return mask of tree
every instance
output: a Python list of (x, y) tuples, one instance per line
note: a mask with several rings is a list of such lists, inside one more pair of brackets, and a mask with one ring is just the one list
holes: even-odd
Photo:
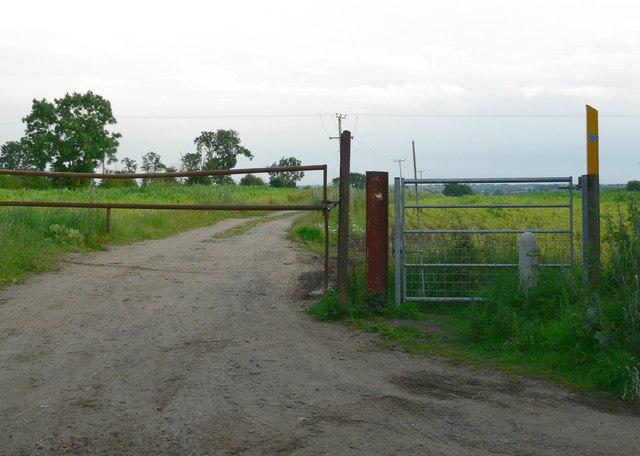
[[(238, 156), (243, 155), (251, 160), (253, 156), (249, 150), (240, 145), (241, 141), (238, 132), (234, 130), (227, 130), (219, 129), (215, 132), (209, 131), (203, 131), (194, 141), (196, 149), (201, 161), (201, 169), (220, 170), (228, 170), (236, 167)], [(230, 176), (214, 176), (212, 180), (218, 184), (229, 183), (234, 183)]]
[(473, 190), (469, 185), (457, 183), (446, 183), (444, 187), (443, 194), (447, 196), (461, 196), (473, 194)]
[(39, 167), (37, 162), (36, 164), (25, 148), (22, 142), (10, 141), (0, 146), (0, 168), (16, 170), (43, 170), (44, 166)]
[(123, 165), (123, 169), (122, 172), (126, 174), (135, 174), (137, 170), (137, 165), (136, 161), (131, 159), (127, 157), (126, 157), (121, 160), (121, 164)]
[(632, 180), (627, 183), (626, 188), (629, 191), (636, 191), (640, 192), (640, 181), (636, 180)]
[[(366, 177), (363, 173), (352, 172), (349, 174), (350, 186), (353, 188), (364, 189), (366, 185)], [(337, 177), (332, 180), (332, 185), (339, 186), (340, 182), (340, 177)]]
[[(180, 181), (175, 177), (167, 177), (159, 179), (159, 183), (162, 185), (167, 186), (175, 186), (180, 184)], [(177, 168), (173, 166), (167, 166), (164, 171), (167, 173), (175, 173), (177, 172)]]
[[(22, 142), (10, 141), (0, 146), (0, 168), (14, 170), (42, 170), (43, 168), (38, 168), (37, 164), (33, 162), (32, 158), (26, 151)], [(37, 188), (42, 189), (51, 187), (51, 180), (43, 177), (23, 176), (0, 176), (2, 178), (0, 186), (4, 188)]]
[[(137, 180), (132, 178), (130, 179), (103, 179), (100, 184), (101, 187), (106, 188), (138, 187)], [(122, 170), (117, 170), (113, 173), (118, 174), (132, 174), (136, 173), (137, 169), (137, 164), (135, 160), (126, 157), (119, 161), (122, 165)]]
[[(202, 170), (202, 155), (197, 152), (181, 155), (181, 170), (188, 172), (194, 171), (198, 171)], [(188, 176), (186, 182), (188, 185), (203, 184), (211, 184), (211, 180), (210, 176)]]
[(245, 186), (262, 186), (266, 185), (266, 182), (261, 178), (252, 174), (247, 174), (240, 180), (239, 184)]
[[(296, 187), (297, 182), (301, 180), (304, 176), (304, 171), (278, 171), (276, 172), (269, 172), (269, 184), (273, 187), (287, 187), (292, 188)], [(301, 166), (301, 161), (294, 157), (286, 158), (282, 157), (279, 162), (272, 164), (272, 167), (294, 167)]]
[(40, 170), (49, 165), (54, 172), (78, 172), (93, 173), (99, 164), (115, 162), (117, 149), (121, 135), (107, 131), (106, 126), (116, 124), (109, 101), (89, 91), (85, 94), (73, 93), (51, 103), (45, 99), (33, 101), (31, 113), (22, 119), (26, 126), (22, 142), (34, 166)]
[[(152, 151), (151, 151), (142, 156), (142, 162), (141, 169), (143, 173), (159, 173), (167, 171), (167, 166), (161, 162), (161, 156)], [(153, 179), (147, 178), (142, 178), (142, 185), (145, 186), (153, 183)]]

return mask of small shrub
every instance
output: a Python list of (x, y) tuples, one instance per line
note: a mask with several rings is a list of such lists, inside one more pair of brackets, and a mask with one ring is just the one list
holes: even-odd
[(299, 239), (306, 242), (322, 242), (324, 239), (324, 235), (323, 231), (320, 227), (313, 225), (302, 225), (294, 229), (294, 236)]
[(134, 179), (103, 179), (99, 185), (99, 187), (104, 188), (127, 188), (138, 187), (138, 182)]
[(266, 182), (261, 178), (257, 176), (251, 174), (247, 174), (240, 180), (239, 185), (248, 186), (266, 186)]
[(446, 183), (444, 187), (443, 194), (447, 196), (460, 196), (469, 195), (473, 194), (473, 190), (470, 186), (466, 184), (457, 183)]
[(84, 245), (84, 238), (78, 229), (74, 229), (65, 227), (64, 225), (52, 224), (49, 228), (49, 237), (55, 241), (60, 244), (70, 244), (80, 246)]
[(630, 180), (626, 185), (626, 190), (630, 191), (639, 192), (640, 192), (640, 181), (636, 180)]
[(0, 175), (0, 188), (13, 190), (22, 189), (48, 189), (53, 187), (51, 180), (44, 177), (29, 176)]

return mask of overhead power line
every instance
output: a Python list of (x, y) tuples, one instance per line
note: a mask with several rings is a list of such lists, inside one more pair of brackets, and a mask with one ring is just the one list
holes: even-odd
[[(559, 114), (543, 113), (533, 114), (499, 113), (459, 114), (435, 113), (352, 113), (356, 118), (361, 117), (400, 118), (465, 118), (514, 119), (583, 119), (585, 114)], [(334, 113), (285, 113), (281, 114), (216, 114), (194, 115), (189, 114), (181, 115), (170, 114), (166, 115), (153, 115), (149, 114), (131, 115), (116, 115), (117, 119), (161, 120), (194, 119), (266, 119), (291, 118), (306, 118), (328, 116), (335, 117)], [(599, 117), (610, 118), (640, 118), (640, 113), (601, 113)], [(18, 124), (22, 121), (0, 121), (0, 125)]]
[[(564, 118), (571, 119), (575, 118), (580, 119), (585, 118), (584, 114), (550, 114), (546, 113), (530, 114), (504, 113), (486, 114), (488, 113), (470, 114), (456, 114), (434, 113), (359, 113), (358, 116), (365, 117), (386, 117), (409, 118), (479, 118), (502, 119), (552, 119), (556, 118), (560, 119)], [(640, 118), (640, 113), (601, 113), (598, 117), (621, 118)]]
[(314, 117), (319, 114), (213, 114), (211, 115), (121, 115), (116, 117), (120, 119), (170, 119), (210, 119), (233, 118), (291, 118)]
[(360, 150), (363, 154), (371, 156), (379, 160), (393, 161), (393, 158), (377, 151), (360, 140), (354, 137), (354, 142), (358, 144), (353, 144), (355, 148)]
[[(584, 114), (535, 113), (531, 114), (505, 113), (450, 114), (444, 113), (352, 113), (348, 114), (340, 114), (341, 116), (352, 115), (357, 117), (412, 118), (472, 118), (507, 119), (563, 119), (584, 118)], [(258, 119), (262, 118), (266, 119), (275, 118), (305, 118), (328, 115), (327, 116), (335, 117), (335, 113), (316, 113), (312, 114), (304, 113), (284, 113), (282, 114), (221, 114), (199, 115), (120, 115), (116, 118), (123, 119), (212, 119), (237, 118)], [(640, 113), (600, 113), (600, 117), (617, 118), (640, 118)], [(6, 122), (0, 122), (1, 125)]]
[[(397, 118), (454, 119), (578, 119), (583, 119), (585, 114), (557, 114), (543, 113), (533, 114), (499, 113), (459, 114), (435, 113), (352, 113), (346, 115), (354, 115), (358, 121), (358, 117)], [(117, 115), (115, 119), (132, 120), (196, 120), (219, 119), (270, 119), (293, 118), (309, 118), (327, 115), (333, 117), (334, 113), (284, 113), (282, 114), (217, 114), (195, 115), (149, 115), (145, 114), (139, 115)], [(604, 113), (600, 112), (599, 118), (640, 118), (640, 113)], [(0, 121), (0, 126), (13, 125), (23, 123), (20, 121)]]

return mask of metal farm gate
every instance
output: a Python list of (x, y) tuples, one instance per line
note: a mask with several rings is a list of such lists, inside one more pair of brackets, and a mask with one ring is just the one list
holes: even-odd
[[(394, 246), (396, 286), (396, 305), (403, 301), (469, 301), (481, 299), (482, 290), (505, 271), (517, 272), (520, 237), (527, 231), (535, 234), (537, 241), (538, 267), (573, 267), (574, 256), (573, 239), (573, 183), (571, 177), (548, 178), (462, 179), (408, 179), (396, 178), (394, 187), (395, 203)], [(440, 193), (446, 184), (494, 184), (497, 190), (499, 184), (519, 185), (524, 193), (528, 186), (545, 184), (566, 190), (566, 195), (555, 193), (528, 193), (508, 200), (498, 195), (483, 198), (481, 203), (473, 196), (465, 198), (447, 198)]]
[(111, 235), (111, 209), (186, 210), (222, 210), (229, 211), (233, 210), (252, 211), (299, 211), (303, 210), (322, 211), (324, 220), (324, 291), (328, 291), (329, 281), (329, 212), (335, 203), (328, 200), (327, 164), (313, 165), (282, 167), (270, 167), (239, 169), (189, 171), (154, 173), (86, 173), (12, 170), (0, 169), (0, 175), (28, 176), (50, 178), (83, 180), (104, 179), (167, 179), (202, 176), (222, 176), (258, 173), (271, 173), (297, 171), (323, 171), (323, 199), (321, 204), (248, 205), (180, 204), (163, 203), (159, 204), (103, 202), (91, 201), (30, 201), (18, 200), (0, 201), (0, 207), (42, 207), (47, 208), (56, 207), (106, 209), (106, 234)]

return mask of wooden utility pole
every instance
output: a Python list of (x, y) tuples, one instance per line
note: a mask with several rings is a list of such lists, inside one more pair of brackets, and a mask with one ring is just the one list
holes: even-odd
[(339, 305), (344, 308), (347, 304), (348, 300), (348, 250), (349, 228), (350, 173), (350, 156), (351, 134), (349, 130), (342, 132), (340, 139), (340, 180), (338, 241), (337, 278)]
[(402, 180), (402, 162), (406, 161), (406, 159), (394, 159), (393, 161), (398, 163), (399, 164), (399, 168), (400, 174), (399, 176)]
[(329, 139), (341, 139), (342, 133), (342, 120), (346, 119), (347, 116), (343, 114), (335, 113), (338, 123), (338, 136), (336, 137), (329, 137)]

